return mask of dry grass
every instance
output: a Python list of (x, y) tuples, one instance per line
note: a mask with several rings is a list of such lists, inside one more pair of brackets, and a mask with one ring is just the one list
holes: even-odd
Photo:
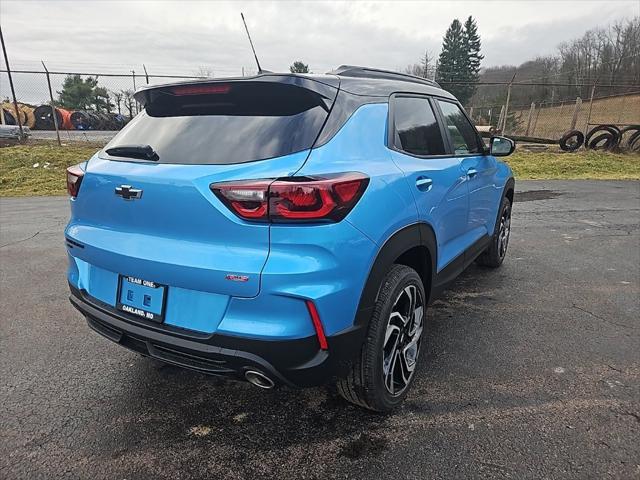
[(65, 168), (89, 159), (102, 146), (95, 144), (75, 143), (59, 147), (57, 145), (44, 142), (24, 145), (18, 145), (0, 148), (0, 196), (47, 195), (64, 195), (66, 191)]
[[(47, 143), (37, 143), (0, 148), (0, 196), (49, 195), (64, 195), (66, 191), (65, 176), (65, 168), (88, 159), (102, 146), (98, 144), (73, 143), (62, 147)], [(556, 151), (533, 153), (521, 149), (505, 160), (513, 169), (517, 179), (640, 179), (640, 154), (616, 154), (593, 151), (582, 151), (575, 153), (560, 153)]]
[(536, 153), (520, 150), (505, 159), (512, 169), (517, 179), (640, 179), (640, 154), (617, 154), (598, 151), (582, 150), (572, 153), (562, 153), (553, 151)]
[[(609, 124), (622, 125), (639, 123), (640, 117), (640, 93), (615, 96), (594, 99), (589, 122), (592, 126), (598, 124)], [(575, 100), (537, 109), (530, 125), (529, 136), (542, 138), (559, 139), (564, 133), (570, 129), (575, 109)], [(529, 108), (515, 110), (515, 114), (521, 123), (515, 132), (507, 132), (524, 136), (529, 118)], [(589, 116), (589, 99), (582, 99), (583, 101), (577, 117), (576, 128), (583, 130)]]

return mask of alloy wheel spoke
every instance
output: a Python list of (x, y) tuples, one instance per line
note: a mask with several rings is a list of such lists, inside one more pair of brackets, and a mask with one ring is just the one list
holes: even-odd
[(422, 296), (414, 283), (405, 287), (399, 294), (393, 305), (388, 321), (383, 344), (383, 378), (386, 389), (390, 394), (395, 396), (399, 395), (408, 387), (414, 373), (419, 352), (420, 340), (423, 330), (424, 306)]
[(398, 366), (402, 380), (404, 385), (408, 384), (413, 372), (413, 368), (409, 366), (407, 360), (406, 355), (402, 352), (398, 352), (398, 357), (399, 359)]

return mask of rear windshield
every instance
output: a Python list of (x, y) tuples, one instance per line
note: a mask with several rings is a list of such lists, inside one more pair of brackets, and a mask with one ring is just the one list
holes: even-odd
[[(279, 157), (311, 148), (320, 131), (328, 113), (328, 107), (320, 95), (310, 90), (293, 85), (261, 82), (241, 82), (243, 83), (185, 85), (151, 92), (151, 97), (144, 110), (110, 141), (105, 150), (130, 145), (150, 145), (158, 155), (158, 163), (199, 164), (234, 164)], [(120, 157), (107, 157), (116, 160), (133, 160)]]

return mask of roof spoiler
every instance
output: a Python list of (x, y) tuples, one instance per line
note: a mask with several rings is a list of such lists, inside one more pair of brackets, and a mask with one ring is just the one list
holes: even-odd
[(335, 77), (328, 77), (320, 81), (312, 78), (291, 74), (265, 73), (267, 72), (250, 77), (238, 77), (214, 79), (207, 79), (189, 80), (185, 81), (154, 85), (146, 85), (138, 89), (134, 95), (134, 99), (143, 106), (147, 104), (159, 92), (171, 94), (173, 90), (180, 87), (238, 83), (278, 83), (296, 86), (310, 90), (328, 99), (332, 102), (336, 95), (340, 82), (339, 78)]
[(436, 87), (441, 88), (439, 84), (433, 80), (408, 74), (386, 70), (365, 67), (346, 65), (341, 65), (335, 70), (326, 73), (339, 76), (394, 80), (406, 81), (410, 82), (423, 84)]

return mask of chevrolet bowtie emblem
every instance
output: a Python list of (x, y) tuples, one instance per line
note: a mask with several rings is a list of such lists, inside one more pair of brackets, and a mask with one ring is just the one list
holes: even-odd
[(122, 197), (123, 199), (128, 200), (138, 199), (141, 198), (143, 191), (140, 189), (136, 189), (129, 185), (122, 185), (115, 188), (115, 194)]

